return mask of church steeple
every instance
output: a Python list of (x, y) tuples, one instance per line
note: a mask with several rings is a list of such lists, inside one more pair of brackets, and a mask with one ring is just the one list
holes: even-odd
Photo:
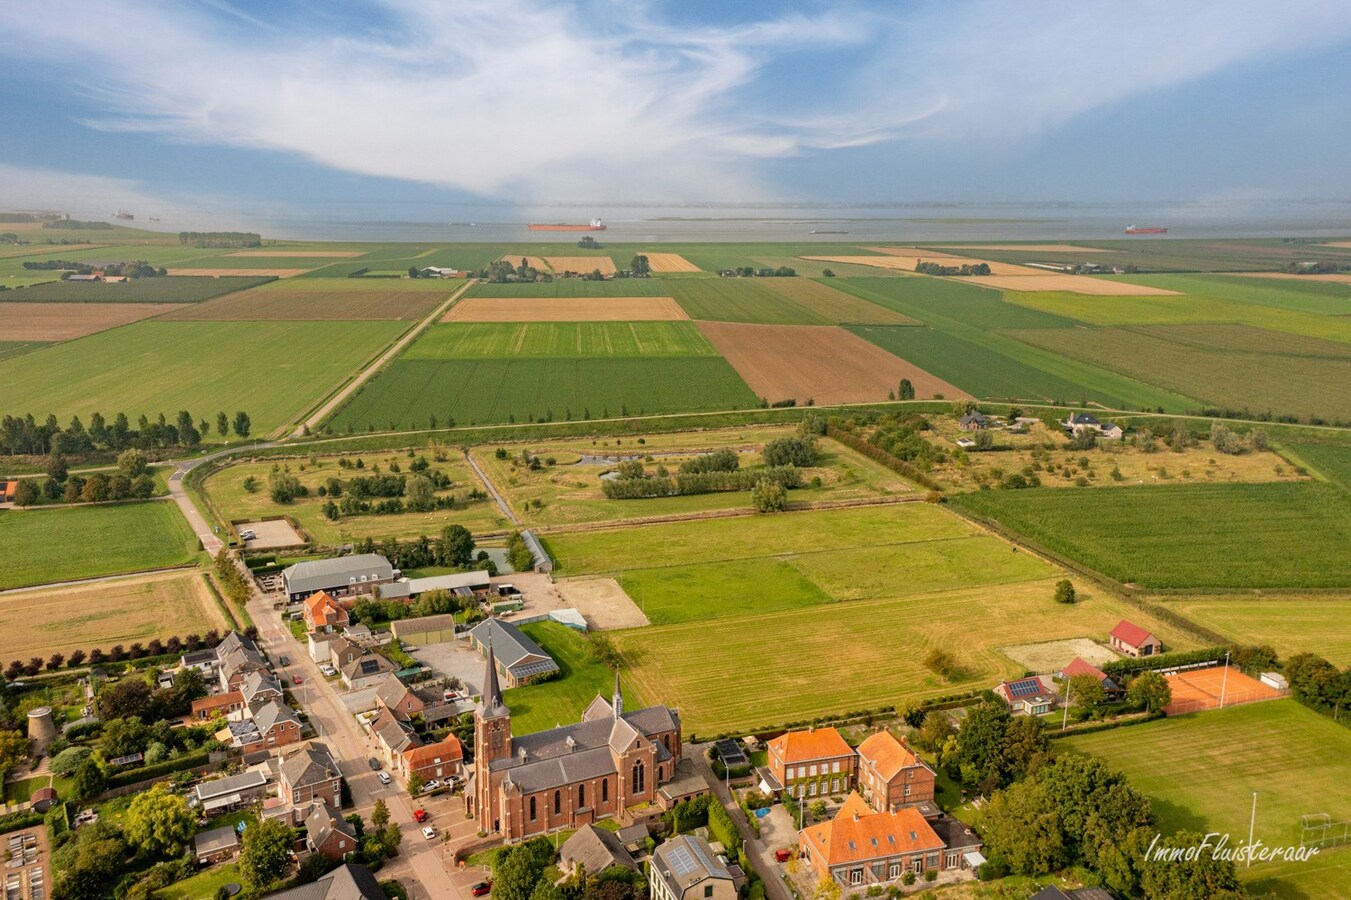
[(492, 718), (509, 714), (503, 699), (499, 684), (495, 661), (495, 656), (492, 644), (492, 628), (490, 623), (488, 630), (488, 643), (486, 659), (486, 668), (482, 698), (483, 718)]
[(612, 699), (612, 707), (614, 711), (614, 718), (617, 720), (621, 718), (623, 714), (623, 703), (620, 682), (620, 676), (618, 668), (616, 667), (614, 691)]

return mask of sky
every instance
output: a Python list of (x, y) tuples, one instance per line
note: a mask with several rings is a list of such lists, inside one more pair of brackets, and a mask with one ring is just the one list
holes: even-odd
[(312, 214), (358, 202), (380, 211), (458, 204), (538, 206), (562, 202), (962, 202), (1174, 200), (1192, 201), (1351, 196), (1351, 118), (1342, 113), (1351, 73), (1351, 4), (1311, 0), (997, 2), (993, 0), (782, 2), (759, 0), (289, 0), (9, 0), (0, 6), (0, 208), (61, 208), (76, 203), (156, 209), (167, 216), (209, 208), (219, 219)]

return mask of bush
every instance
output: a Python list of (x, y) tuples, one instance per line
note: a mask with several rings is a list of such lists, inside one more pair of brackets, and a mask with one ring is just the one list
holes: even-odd
[(787, 508), (787, 492), (782, 485), (770, 480), (766, 479), (758, 481), (752, 489), (751, 494), (753, 506), (758, 513), (781, 512)]
[(1056, 602), (1066, 604), (1073, 604), (1076, 600), (1076, 591), (1071, 581), (1067, 579), (1063, 579), (1057, 582), (1054, 595)]
[(71, 776), (92, 753), (91, 748), (80, 746), (75, 746), (62, 751), (51, 761), (50, 766), (52, 773), (60, 777)]

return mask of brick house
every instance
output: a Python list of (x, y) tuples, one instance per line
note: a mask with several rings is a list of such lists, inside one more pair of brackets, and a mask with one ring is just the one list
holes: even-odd
[(736, 900), (738, 893), (734, 878), (726, 863), (716, 855), (706, 841), (696, 835), (680, 835), (658, 846), (653, 853), (650, 869), (650, 893), (652, 900)]
[(279, 796), (295, 808), (307, 807), (317, 799), (335, 808), (341, 808), (341, 791), (342, 775), (326, 744), (314, 742), (303, 748), (284, 754), (278, 767)]
[(283, 692), (279, 683), (268, 673), (261, 671), (255, 671), (246, 675), (239, 691), (249, 709), (256, 709), (269, 702), (281, 702), (283, 698)]
[(1055, 686), (1047, 676), (1033, 676), (1028, 678), (1002, 682), (994, 688), (994, 693), (1006, 702), (1014, 714), (1039, 715), (1046, 713), (1057, 706), (1059, 702), (1059, 694)]
[(782, 787), (796, 798), (837, 795), (851, 790), (854, 782), (857, 755), (836, 729), (827, 727), (785, 733), (767, 743), (769, 769)]
[(220, 716), (229, 717), (239, 715), (247, 706), (242, 692), (237, 690), (192, 701), (191, 714), (192, 719), (205, 721)]
[(341, 679), (346, 688), (353, 691), (375, 686), (393, 675), (397, 668), (390, 660), (383, 656), (364, 650), (361, 654), (340, 669)]
[(1144, 628), (1123, 619), (1109, 634), (1111, 648), (1123, 654), (1138, 658), (1158, 655), (1163, 652), (1163, 644), (1158, 638)]
[(304, 600), (304, 620), (309, 631), (336, 631), (350, 624), (349, 612), (325, 591), (318, 591)]
[(936, 773), (902, 741), (885, 729), (868, 737), (858, 748), (858, 787), (865, 800), (878, 812), (894, 810), (906, 805), (929, 802), (934, 798)]
[(1118, 701), (1124, 698), (1125, 690), (1104, 672), (1080, 657), (1076, 657), (1073, 661), (1058, 672), (1059, 677), (1066, 681), (1077, 675), (1092, 675), (1102, 686), (1109, 701)]
[(355, 852), (358, 848), (358, 841), (353, 826), (344, 819), (339, 812), (321, 800), (317, 800), (312, 803), (304, 824), (306, 832), (306, 846), (310, 851), (335, 860), (341, 860), (349, 853)]
[(833, 820), (803, 829), (799, 834), (799, 853), (812, 867), (818, 878), (829, 878), (847, 890), (863, 886), (899, 882), (910, 872), (920, 875), (929, 870), (943, 871), (966, 868), (966, 848), (950, 848), (920, 812), (914, 806), (883, 812), (874, 811), (857, 793), (852, 793)]
[(381, 683), (376, 690), (376, 698), (380, 705), (401, 722), (407, 722), (415, 716), (423, 713), (427, 707), (427, 703), (422, 697), (396, 678), (390, 678)]
[(463, 777), (463, 744), (451, 733), (439, 742), (406, 748), (399, 754), (396, 760), (400, 776), (407, 782), (414, 773), (426, 781)]

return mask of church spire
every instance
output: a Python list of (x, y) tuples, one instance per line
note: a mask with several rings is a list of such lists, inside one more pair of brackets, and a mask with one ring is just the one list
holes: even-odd
[(615, 669), (615, 680), (614, 691), (612, 699), (612, 707), (614, 711), (614, 718), (617, 720), (623, 716), (623, 703), (620, 685), (620, 676), (618, 668)]
[(507, 712), (500, 688), (496, 669), (495, 656), (492, 644), (492, 627), (490, 623), (487, 629), (488, 640), (487, 645), (486, 668), (482, 698), (482, 707), (485, 716), (501, 715)]

